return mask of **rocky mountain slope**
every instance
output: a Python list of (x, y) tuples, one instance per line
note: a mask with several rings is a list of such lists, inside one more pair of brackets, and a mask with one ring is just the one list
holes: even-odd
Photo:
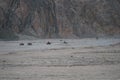
[(0, 38), (8, 39), (8, 38), (12, 39), (19, 38), (19, 35), (27, 35), (36, 37), (41, 38), (72, 38), (91, 37), (95, 36), (114, 35), (119, 35), (120, 33), (120, 1), (118, 0), (28, 0), (0, 0)]

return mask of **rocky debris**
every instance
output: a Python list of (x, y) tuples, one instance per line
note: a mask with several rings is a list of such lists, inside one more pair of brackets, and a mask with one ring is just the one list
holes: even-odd
[(100, 39), (98, 38), (100, 37), (96, 37), (96, 40)]
[(62, 41), (64, 40), (59, 40)]
[(27, 43), (28, 46), (29, 44), (29, 46), (33, 44), (31, 43)]
[(25, 44), (23, 43), (18, 44), (21, 46), (22, 46)]

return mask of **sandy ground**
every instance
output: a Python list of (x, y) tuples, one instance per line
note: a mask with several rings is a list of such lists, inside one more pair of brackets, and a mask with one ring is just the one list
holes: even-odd
[[(120, 39), (100, 39), (98, 40), (94, 39), (90, 39), (70, 40), (71, 39), (63, 40), (59, 40), (61, 39), (53, 40), (47, 39), (45, 40), (23, 41), (0, 41), (0, 80), (120, 80)], [(46, 45), (47, 40), (48, 42), (49, 40), (52, 44), (50, 45)], [(18, 45), (22, 42), (26, 45), (22, 46)], [(32, 45), (30, 46), (27, 45), (28, 42), (32, 42)], [(66, 40), (67, 44), (62, 43)]]

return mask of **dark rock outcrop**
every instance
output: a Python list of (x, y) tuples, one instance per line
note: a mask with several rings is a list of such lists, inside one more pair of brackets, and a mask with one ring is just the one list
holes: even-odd
[(55, 38), (59, 37), (64, 38), (74, 38), (85, 37), (109, 35), (119, 35), (120, 33), (120, 14), (119, 7), (120, 9), (120, 4), (119, 0), (28, 0), (1, 0), (0, 3), (0, 38), (10, 38), (20, 38), (16, 36), (18, 35), (16, 34), (28, 35), (40, 38)]

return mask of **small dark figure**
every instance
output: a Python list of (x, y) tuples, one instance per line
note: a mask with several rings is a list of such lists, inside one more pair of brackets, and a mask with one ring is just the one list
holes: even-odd
[(75, 49), (73, 46), (72, 49)]
[(45, 44), (50, 45), (51, 45), (51, 41), (50, 43), (49, 41)]
[(65, 41), (62, 43), (67, 44), (69, 44)]
[(23, 43), (18, 44), (21, 46), (22, 46), (25, 44)]
[(5, 63), (7, 61), (5, 60), (1, 61)]
[(32, 45), (32, 43), (28, 43), (28, 45)]
[(73, 56), (69, 56), (72, 58), (73, 58)]

